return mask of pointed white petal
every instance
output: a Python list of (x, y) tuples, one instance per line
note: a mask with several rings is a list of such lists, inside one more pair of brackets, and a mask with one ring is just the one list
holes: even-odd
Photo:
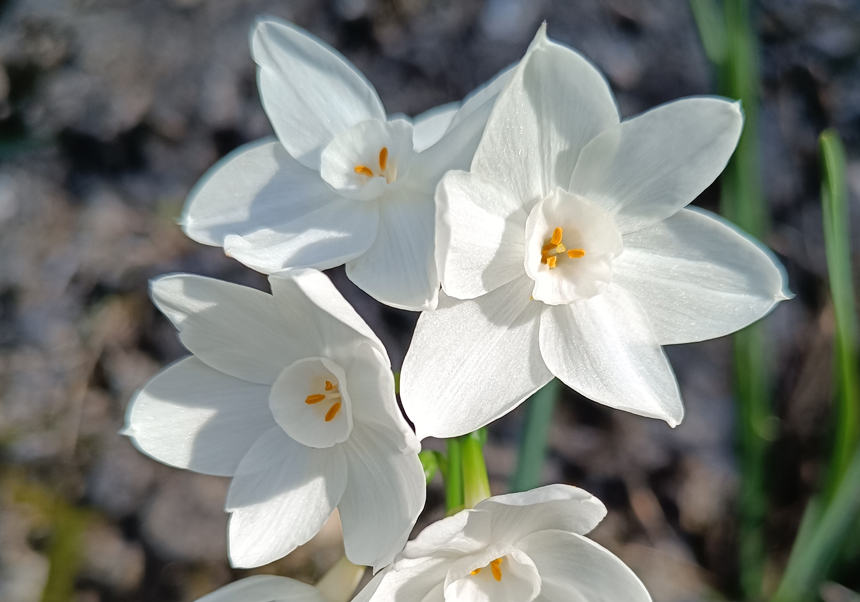
[(479, 503), (474, 509), (487, 511), (490, 515), (494, 542), (516, 544), (519, 540), (533, 532), (549, 529), (557, 529), (582, 534), (588, 533), (606, 516), (606, 508), (597, 498), (580, 488), (561, 484), (555, 484), (524, 492), (491, 497)]
[(549, 602), (650, 602), (651, 598), (644, 586), (632, 571), (618, 558), (594, 542), (577, 534), (550, 530), (537, 532), (521, 540), (518, 547), (530, 557), (539, 571), (542, 582), (540, 599)]
[(424, 313), (419, 319), (401, 374), (401, 397), (407, 414), (415, 425), (419, 439), (429, 436), (444, 437), (459, 436), (473, 431), (506, 414), (552, 378), (542, 359), (538, 344), (538, 323), (542, 304), (530, 300), (531, 280), (524, 276), (474, 300), (458, 301), (441, 294), (437, 311)]
[(444, 582), (450, 561), (446, 559), (430, 559), (413, 563), (406, 567), (397, 569), (390, 567), (377, 574), (364, 589), (356, 595), (352, 602), (433, 602), (442, 602), (445, 597), (439, 597), (441, 587)]
[(325, 274), (313, 269), (294, 269), (271, 275), (269, 279), (273, 294), (279, 306), (295, 308), (304, 321), (310, 321), (322, 342), (322, 355), (331, 359), (346, 369), (352, 362), (357, 348), (363, 344), (369, 344), (380, 353), (386, 362), (390, 364), (386, 351), (382, 343), (351, 305), (344, 298)]
[(435, 205), (432, 194), (419, 194), (407, 189), (379, 200), (379, 225), (375, 241), (365, 253), (346, 265), (347, 275), (357, 286), (382, 303), (396, 308), (412, 310), (432, 309), (436, 305), (439, 285), (434, 256)]
[(282, 220), (269, 222), (266, 227), (244, 234), (229, 234), (224, 240), (225, 253), (251, 268), (266, 274), (286, 268), (313, 267), (319, 269), (328, 269), (345, 263), (361, 255), (370, 247), (376, 236), (378, 220), (378, 206), (376, 201), (361, 202), (337, 196), (326, 186), (329, 195), (321, 199), (307, 198), (305, 202), (292, 205), (295, 210)]
[(374, 429), (387, 438), (403, 452), (411, 451), (417, 453), (420, 449), (420, 444), (411, 428), (403, 417), (396, 400), (394, 390), (394, 377), (387, 359), (376, 349), (367, 344), (362, 344), (355, 350), (351, 363), (345, 367), (347, 387), (351, 400), (354, 420)]
[(491, 540), (491, 516), (489, 512), (471, 509), (467, 509), (433, 523), (427, 527), (413, 540), (408, 543), (399, 558), (406, 563), (428, 556), (453, 559), (477, 553), (486, 547)]
[(227, 375), (208, 366), (195, 357), (188, 357), (166, 368), (150, 380), (133, 398), (126, 411), (126, 426), (123, 433), (131, 438), (137, 448), (147, 455), (172, 466), (220, 476), (232, 476), (244, 456), (261, 435), (274, 426), (274, 420), (268, 408), (269, 387), (250, 383)]
[(416, 116), (412, 121), (414, 127), (413, 134), (413, 143), (415, 152), (419, 153), (436, 143), (446, 132), (453, 118), (460, 108), (460, 102), (453, 102), (435, 107)]
[(271, 575), (255, 575), (229, 584), (197, 600), (197, 602), (327, 602), (315, 587), (290, 578)]
[(251, 288), (204, 277), (183, 274), (161, 276), (151, 282), (151, 295), (154, 302), (179, 331), (179, 338), (185, 347), (208, 365), (231, 376), (262, 384), (272, 384), (285, 367), (300, 359), (323, 355), (323, 344), (317, 331), (307, 319), (302, 309), (277, 303), (273, 296)]
[(615, 282), (636, 297), (649, 316), (660, 345), (700, 341), (722, 336), (735, 332), (764, 316), (780, 301), (790, 298), (783, 268), (768, 249), (717, 215), (698, 209), (683, 209), (668, 219), (624, 237), (624, 252), (613, 265)]
[(499, 96), (474, 159), (471, 171), (483, 174), (511, 190), (516, 196), (529, 205), (543, 197), (555, 186), (566, 187), (580, 151), (600, 132), (617, 124), (619, 119), (616, 106), (608, 85), (598, 70), (583, 57), (571, 49), (551, 41), (547, 37), (542, 26), (507, 87)]
[(602, 133), (583, 149), (570, 182), (570, 191), (601, 205), (614, 216), (622, 233), (632, 232), (667, 218), (691, 202), (716, 179), (727, 163), (737, 144), (742, 129), (743, 117), (738, 103), (711, 97), (681, 99), (655, 108)]
[(615, 284), (610, 284), (597, 296), (568, 305), (547, 306), (541, 317), (540, 348), (548, 369), (567, 385), (588, 398), (608, 406), (644, 416), (663, 419), (671, 426), (679, 424), (683, 417), (683, 408), (678, 387), (670, 366), (651, 328), (648, 317), (635, 299)]
[(196, 242), (221, 247), (225, 237), (232, 234), (241, 236), (278, 224), (287, 224), (315, 210), (322, 204), (337, 198), (316, 171), (309, 169), (292, 158), (278, 141), (268, 138), (241, 146), (217, 163), (205, 174), (188, 196), (181, 221), (184, 232)]
[(309, 540), (319, 531), (340, 500), (347, 482), (347, 465), (342, 446), (322, 449), (308, 448), (290, 439), (280, 427), (275, 427), (263, 435), (243, 459), (230, 486), (226, 507), (231, 514), (229, 525), (229, 551), (231, 564), (238, 568), (249, 568), (263, 565), (282, 557)]
[(308, 167), (318, 170), (320, 150), (340, 132), (366, 119), (385, 119), (385, 113), (377, 94), (366, 78), (337, 52), (313, 36), (289, 23), (270, 17), (257, 20), (251, 35), (251, 49), (253, 57), (258, 66), (258, 83), (264, 108), (279, 138), (291, 155)]
[(416, 451), (403, 452), (376, 429), (357, 423), (349, 439), (343, 445), (348, 467), (347, 485), (338, 507), (343, 527), (346, 556), (354, 563), (373, 566), (376, 571), (389, 564), (402, 549), (425, 503), (426, 491), (424, 472)]
[(447, 173), (440, 183), (437, 192), (436, 262), (439, 269), (443, 288), (448, 295), (461, 299), (471, 299), (490, 292), (524, 274), (523, 259), (525, 255), (525, 227), (527, 216), (521, 202), (506, 189), (481, 175), (457, 171)]

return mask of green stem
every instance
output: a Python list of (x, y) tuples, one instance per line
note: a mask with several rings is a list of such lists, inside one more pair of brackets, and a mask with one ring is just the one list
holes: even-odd
[(476, 431), (460, 438), (462, 445), (462, 457), (464, 492), (464, 502), (466, 508), (473, 508), (481, 501), (491, 496), (490, 487), (482, 449), (481, 433)]
[(445, 481), (446, 497), (446, 505), (447, 515), (451, 515), (463, 509), (464, 505), (463, 478), (462, 445), (460, 438), (446, 439), (447, 449), (448, 470)]
[(520, 492), (533, 489), (541, 485), (541, 477), (547, 451), (547, 438), (549, 429), (551, 425), (555, 404), (560, 387), (559, 381), (554, 379), (530, 397), (526, 404), (526, 416), (520, 443), (517, 466), (510, 485), (511, 492)]

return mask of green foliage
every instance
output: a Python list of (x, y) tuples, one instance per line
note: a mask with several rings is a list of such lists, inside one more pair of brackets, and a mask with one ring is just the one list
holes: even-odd
[(541, 475), (547, 451), (547, 438), (553, 415), (555, 404), (560, 388), (559, 380), (554, 379), (530, 397), (526, 404), (526, 416), (521, 437), (516, 469), (510, 483), (511, 492), (520, 492), (530, 490), (541, 485)]

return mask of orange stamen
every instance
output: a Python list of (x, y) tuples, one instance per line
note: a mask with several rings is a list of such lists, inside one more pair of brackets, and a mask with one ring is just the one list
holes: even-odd
[(368, 167), (361, 165), (355, 167), (355, 173), (361, 175), (368, 177), (373, 177), (373, 173)]
[(324, 400), (326, 396), (322, 394), (312, 394), (307, 397), (305, 401), (306, 404), (311, 405), (316, 404)]
[(567, 256), (571, 258), (576, 259), (584, 257), (586, 254), (585, 249), (578, 248), (567, 251)]
[(499, 558), (494, 560), (490, 563), (492, 574), (496, 581), (501, 581), (502, 577), (502, 572), (499, 565), (500, 565), (503, 559)]
[(387, 147), (383, 147), (379, 154), (379, 165), (382, 172), (386, 169), (388, 157), (388, 151)]
[(481, 568), (478, 568), (471, 571), (471, 575), (477, 575), (481, 572)]
[(556, 227), (554, 230), (550, 241), (553, 246), (558, 245), (562, 242), (563, 231), (561, 227)]
[(326, 391), (330, 391), (335, 388), (335, 385), (329, 381), (327, 380), (326, 379), (324, 388)]
[(336, 416), (340, 410), (341, 406), (341, 402), (337, 402), (331, 406), (331, 407), (327, 412), (325, 416), (325, 421), (328, 422), (332, 421)]
[(556, 268), (557, 262), (557, 257), (555, 256), (549, 256), (551, 257), (547, 257), (546, 262), (549, 268), (551, 269)]

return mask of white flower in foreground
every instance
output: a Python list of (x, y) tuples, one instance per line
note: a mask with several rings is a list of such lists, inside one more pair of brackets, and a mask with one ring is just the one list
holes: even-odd
[(348, 277), (374, 298), (389, 305), (407, 309), (428, 309), (436, 306), (439, 284), (434, 259), (435, 187), (446, 170), (468, 168), (497, 93), (506, 79), (501, 76), (459, 105), (445, 105), (415, 118), (388, 117), (376, 92), (364, 76), (334, 50), (298, 28), (270, 17), (257, 21), (251, 36), (252, 55), (258, 66), (258, 82), (263, 105), (279, 140), (262, 140), (240, 148), (211, 169), (188, 198), (182, 223), (185, 233), (199, 243), (225, 247), (225, 252), (251, 268), (268, 274), (289, 267), (330, 268), (345, 263)]
[(354, 602), (528, 602), (535, 600), (542, 602), (602, 602), (606, 601), (649, 602), (650, 596), (638, 578), (615, 556), (583, 535), (593, 529), (607, 513), (603, 504), (584, 490), (565, 485), (552, 485), (527, 492), (493, 497), (481, 502), (472, 510), (466, 510), (429, 526), (413, 541), (408, 543), (393, 565), (379, 574), (355, 597)]
[(289, 578), (270, 575), (257, 575), (234, 582), (200, 598), (197, 602), (348, 602), (365, 571), (365, 567), (359, 567), (342, 559), (314, 586)]
[(401, 397), (419, 436), (451, 437), (468, 433), (507, 413), (554, 376), (583, 395), (608, 406), (678, 424), (684, 415), (678, 387), (661, 345), (700, 341), (731, 333), (762, 317), (780, 300), (788, 299), (783, 271), (768, 250), (710, 212), (683, 208), (716, 179), (734, 150), (743, 124), (738, 104), (711, 97), (690, 98), (672, 102), (621, 123), (608, 83), (590, 63), (567, 47), (549, 41), (543, 26), (494, 107), (469, 173), (450, 172), (437, 189), (437, 260), (443, 288), (438, 311), (422, 314), (402, 370)]
[(167, 275), (151, 282), (153, 301), (178, 329), (180, 340), (194, 355), (171, 365), (149, 381), (128, 406), (125, 432), (141, 451), (166, 464), (212, 475), (233, 476), (225, 509), (230, 512), (229, 553), (234, 567), (260, 566), (285, 555), (314, 536), (337, 506), (343, 526), (346, 555), (357, 564), (384, 566), (401, 550), (425, 502), (424, 472), (417, 455), (419, 444), (397, 407), (389, 360), (382, 344), (323, 274), (314, 270), (297, 270), (269, 278), (272, 294), (208, 278), (189, 275)]

